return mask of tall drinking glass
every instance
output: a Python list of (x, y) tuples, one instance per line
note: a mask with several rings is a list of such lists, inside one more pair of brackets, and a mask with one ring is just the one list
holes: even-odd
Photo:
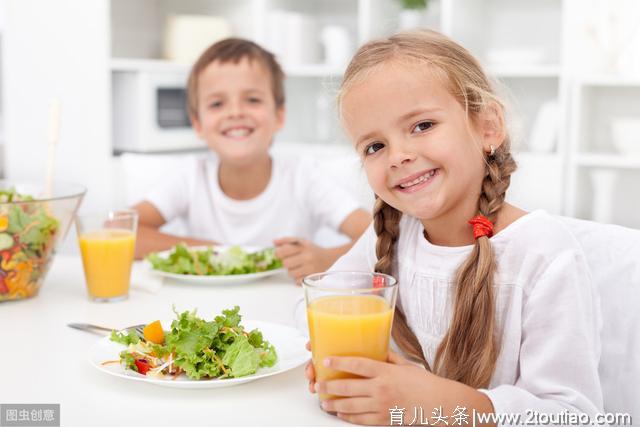
[[(364, 272), (327, 272), (307, 276), (303, 281), (306, 303), (313, 363), (318, 381), (323, 381), (357, 376), (325, 367), (322, 361), (329, 356), (349, 356), (364, 357), (381, 361), (387, 360), (393, 316), (397, 295), (397, 282), (393, 277), (384, 274)], [(320, 400), (332, 399), (336, 396), (320, 394)]]
[(89, 215), (78, 215), (76, 221), (79, 241), (88, 293), (90, 298), (95, 301), (102, 302), (119, 301), (127, 298), (129, 290), (131, 269), (133, 264), (138, 218), (137, 212), (131, 210), (122, 210)]

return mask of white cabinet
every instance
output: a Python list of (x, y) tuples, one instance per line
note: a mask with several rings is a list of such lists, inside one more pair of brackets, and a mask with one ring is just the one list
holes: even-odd
[(640, 228), (640, 191), (637, 187), (640, 183), (640, 79), (601, 76), (582, 79), (575, 82), (573, 93), (574, 114), (572, 121), (570, 152), (571, 161), (567, 205), (567, 212), (571, 215)]
[[(180, 64), (166, 59), (171, 19), (176, 16), (215, 16), (225, 20), (232, 35), (252, 39), (275, 53), (286, 73), (287, 119), (285, 128), (276, 138), (279, 143), (334, 143), (344, 139), (335, 113), (334, 92), (345, 65), (359, 41), (369, 37), (371, 24), (366, 11), (373, 9), (372, 1), (338, 0), (325, 1), (247, 0), (222, 1), (190, 0), (142, 0), (134, 2), (126, 0), (111, 0), (110, 25), (111, 30), (110, 47), (111, 71), (113, 76), (141, 73), (172, 73), (183, 76), (185, 83), (193, 58)], [(333, 46), (327, 53), (324, 46)]]
[[(163, 59), (168, 20), (175, 14), (214, 15), (226, 19), (233, 34), (255, 40), (276, 53), (286, 72), (287, 116), (285, 128), (276, 137), (277, 144), (306, 143), (310, 151), (318, 152), (321, 145), (346, 144), (346, 139), (339, 125), (335, 108), (335, 95), (346, 60), (359, 44), (373, 37), (393, 34), (401, 25), (403, 12), (397, 0), (333, 0), (329, 1), (257, 0), (223, 1), (191, 0), (142, 0), (134, 2), (126, 0), (111, 0), (110, 24), (111, 30), (110, 50), (112, 73), (167, 72), (188, 73), (189, 64), (180, 65)], [(422, 25), (443, 31), (470, 49), (506, 87), (513, 126), (514, 152), (521, 168), (514, 178), (508, 199), (528, 209), (543, 208), (555, 213), (563, 213), (565, 146), (557, 144), (566, 109), (561, 58), (562, 0), (542, 0), (534, 2), (523, 0), (432, 0), (422, 18)], [(552, 120), (551, 127), (540, 114), (544, 105)], [(341, 49), (343, 61), (330, 55)]]
[(442, 0), (440, 25), (443, 31), (471, 51), (479, 60), (496, 83), (498, 93), (506, 103), (513, 153), (518, 165), (507, 194), (507, 200), (526, 209), (544, 208), (552, 213), (563, 213), (563, 207), (566, 155), (565, 132), (562, 127), (567, 109), (565, 82), (562, 58), (562, 36), (564, 21), (563, 0), (543, 0), (537, 1), (515, 0)]
[[(103, 171), (113, 161), (113, 80), (119, 73), (169, 73), (187, 75), (190, 64), (164, 60), (167, 23), (171, 16), (215, 16), (225, 20), (232, 35), (249, 38), (275, 51), (287, 74), (287, 119), (285, 129), (276, 136), (276, 146), (306, 147), (311, 152), (335, 147), (336, 153), (349, 147), (337, 121), (335, 96), (346, 58), (364, 41), (396, 32), (405, 16), (396, 0), (95, 0), (79, 5), (73, 0), (7, 0), (6, 30), (12, 37), (2, 37), (4, 103), (8, 177), (39, 175), (46, 130), (46, 113), (51, 96), (61, 96), (63, 112), (57, 174), (64, 179), (85, 181), (99, 189), (98, 197), (111, 197), (112, 176)], [(599, 219), (607, 218), (621, 224), (640, 227), (635, 213), (640, 202), (634, 185), (640, 178), (639, 156), (614, 147), (611, 123), (627, 119), (627, 130), (640, 115), (640, 69), (631, 67), (635, 57), (640, 58), (640, 40), (625, 41), (629, 46), (636, 45), (637, 53), (615, 49), (616, 38), (598, 39), (607, 34), (622, 35), (640, 16), (640, 5), (630, 0), (431, 0), (422, 21), (428, 27), (440, 30), (470, 49), (507, 90), (515, 157), (519, 164), (507, 199), (528, 209), (544, 208), (552, 212)], [(78, 155), (101, 166), (73, 172)], [(610, 76), (622, 72), (639, 74), (623, 78)], [(625, 12), (611, 19), (615, 6)], [(603, 197), (607, 185), (615, 188)], [(614, 171), (613, 176), (593, 171)]]

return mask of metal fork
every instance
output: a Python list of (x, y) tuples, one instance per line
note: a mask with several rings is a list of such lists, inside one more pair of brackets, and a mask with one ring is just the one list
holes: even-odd
[(66, 326), (76, 329), (100, 335), (106, 335), (104, 332), (108, 334), (115, 329), (116, 331), (127, 330), (125, 331), (133, 330), (139, 338), (144, 338), (143, 330), (146, 325), (142, 324), (135, 325), (120, 329), (116, 328), (108, 328), (96, 325), (85, 323), (70, 323)]

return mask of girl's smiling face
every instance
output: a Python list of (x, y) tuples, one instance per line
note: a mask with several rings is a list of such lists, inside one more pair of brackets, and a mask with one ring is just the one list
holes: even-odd
[(470, 218), (476, 211), (485, 169), (482, 140), (466, 116), (464, 108), (450, 92), (442, 80), (420, 66), (405, 62), (390, 61), (372, 70), (366, 77), (348, 88), (341, 101), (343, 123), (363, 161), (369, 184), (377, 195), (397, 210), (423, 220), (433, 220), (452, 212), (457, 212), (458, 216)]

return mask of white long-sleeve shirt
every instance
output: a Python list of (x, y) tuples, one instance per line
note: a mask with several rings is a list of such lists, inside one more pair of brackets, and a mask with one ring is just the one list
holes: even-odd
[[(593, 418), (598, 413), (602, 413), (603, 402), (598, 373), (601, 319), (598, 295), (592, 281), (581, 247), (564, 225), (543, 211), (535, 211), (518, 219), (490, 239), (497, 261), (493, 290), (497, 332), (500, 352), (488, 389), (482, 390), (491, 400), (496, 413), (531, 415), (534, 411), (548, 416), (569, 412), (586, 414)], [(454, 303), (455, 272), (469, 255), (474, 246), (446, 247), (433, 245), (423, 237), (423, 226), (417, 219), (404, 215), (400, 223), (400, 232), (393, 271), (399, 282), (398, 302), (406, 317), (408, 324), (418, 338), (427, 361), (432, 367), (437, 348), (450, 325)], [(352, 249), (330, 268), (336, 271), (373, 271), (376, 261), (375, 249), (376, 235), (370, 226)], [(304, 325), (304, 304), (299, 304), (296, 313), (298, 325)]]

